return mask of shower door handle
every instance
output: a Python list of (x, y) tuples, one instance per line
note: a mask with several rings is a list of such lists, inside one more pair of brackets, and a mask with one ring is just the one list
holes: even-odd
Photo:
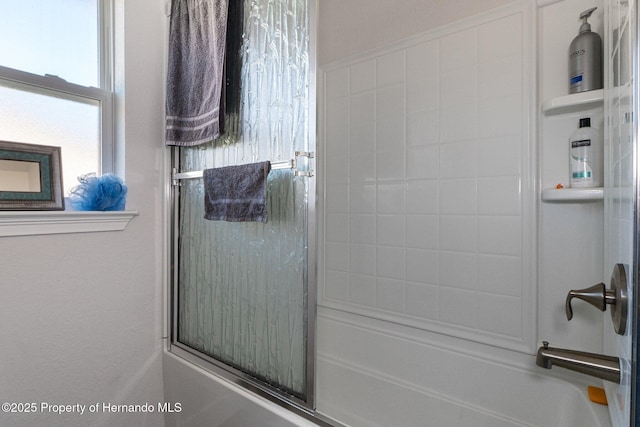
[(605, 311), (607, 305), (611, 305), (611, 315), (615, 330), (618, 334), (623, 335), (626, 329), (626, 325), (628, 302), (626, 272), (623, 264), (616, 264), (612, 273), (610, 285), (611, 289), (607, 290), (604, 283), (600, 283), (588, 288), (577, 290), (572, 290), (568, 293), (565, 304), (566, 315), (568, 320), (572, 320), (573, 314), (571, 303), (573, 298), (577, 298), (587, 302), (602, 311)]

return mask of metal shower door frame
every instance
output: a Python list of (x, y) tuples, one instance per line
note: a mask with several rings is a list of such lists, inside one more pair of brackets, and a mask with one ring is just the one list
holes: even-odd
[[(177, 342), (178, 314), (179, 252), (180, 184), (174, 181), (172, 173), (166, 178), (170, 181), (169, 200), (170, 231), (168, 236), (169, 244), (168, 325), (168, 351), (200, 367), (233, 383), (292, 411), (321, 425), (332, 426), (315, 412), (316, 381), (315, 383), (316, 355), (317, 272), (317, 211), (316, 207), (317, 191), (316, 174), (304, 175), (301, 179), (307, 180), (306, 241), (307, 246), (306, 279), (307, 292), (305, 304), (306, 312), (305, 400), (284, 393), (276, 388), (226, 364)], [(317, 68), (317, 0), (308, 0), (309, 50), (308, 114), (307, 149), (311, 152), (316, 152)], [(180, 162), (179, 147), (173, 147), (171, 151), (170, 170), (181, 171)], [(309, 159), (310, 169), (317, 170), (313, 157)]]

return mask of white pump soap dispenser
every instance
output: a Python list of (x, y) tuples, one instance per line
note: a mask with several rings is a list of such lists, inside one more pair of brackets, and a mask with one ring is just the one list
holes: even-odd
[(594, 7), (581, 13), (580, 17), (583, 21), (578, 34), (573, 40), (570, 45), (569, 52), (569, 93), (576, 93), (603, 88), (602, 75), (602, 41), (600, 37), (597, 33), (591, 31), (591, 26), (587, 20), (598, 7)]

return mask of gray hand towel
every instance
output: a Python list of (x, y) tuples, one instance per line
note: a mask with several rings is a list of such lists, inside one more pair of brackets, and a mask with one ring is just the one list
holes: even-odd
[(219, 136), (220, 104), (223, 85), (223, 75), (228, 7), (228, 0), (172, 0), (169, 35), (166, 113), (166, 145), (192, 146), (208, 142)]
[(233, 222), (267, 222), (267, 192), (266, 187), (267, 177), (271, 169), (270, 161), (257, 163), (209, 169), (203, 170), (204, 187), (205, 193), (204, 198), (205, 214), (204, 218), (210, 220), (221, 220)]

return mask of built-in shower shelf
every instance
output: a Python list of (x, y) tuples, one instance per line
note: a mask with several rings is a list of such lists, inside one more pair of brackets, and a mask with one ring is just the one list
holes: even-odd
[(603, 105), (603, 89), (589, 91), (556, 97), (546, 100), (542, 105), (542, 110), (545, 115), (550, 115), (570, 113), (597, 107)]
[(559, 189), (551, 188), (551, 189), (542, 189), (542, 200), (545, 202), (581, 202), (598, 201), (604, 199), (604, 188), (567, 188)]

